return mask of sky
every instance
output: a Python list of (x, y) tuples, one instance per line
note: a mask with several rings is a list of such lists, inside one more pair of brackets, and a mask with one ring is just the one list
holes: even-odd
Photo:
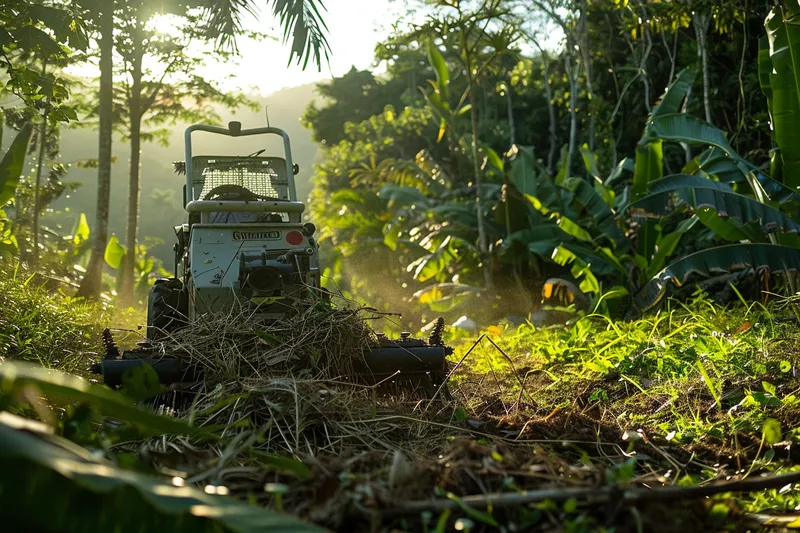
[(239, 66), (225, 68), (236, 76), (236, 81), (225, 85), (266, 95), (270, 94), (282, 88), (292, 87), (343, 75), (353, 66), (359, 69), (371, 68), (373, 60), (375, 45), (390, 34), (392, 22), (398, 19), (403, 7), (403, 0), (322, 0), (326, 11), (321, 12), (328, 29), (327, 37), (331, 50), (329, 67), (323, 63), (321, 72), (310, 61), (305, 70), (293, 60), (289, 66), (290, 43), (281, 43), (282, 32), (278, 20), (263, 8), (257, 20), (249, 15), (243, 24), (247, 29), (278, 37), (278, 41), (238, 41), (241, 56), (238, 60)]

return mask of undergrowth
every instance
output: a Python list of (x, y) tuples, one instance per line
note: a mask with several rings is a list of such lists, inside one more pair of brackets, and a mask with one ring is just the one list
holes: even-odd
[[(249, 347), (211, 327), (198, 343), (215, 348), (214, 363), (225, 367), (186, 413), (172, 416), (205, 431), (205, 435), (140, 433), (149, 419), (143, 417), (134, 424), (107, 423), (102, 402), (81, 401), (57, 415), (44, 415), (42, 406), (17, 412), (57, 418), (57, 432), (122, 468), (142, 472), (299, 517), (338, 531), (483, 531), (508, 530), (590, 532), (665, 531), (756, 531), (767, 521), (784, 523), (800, 502), (795, 485), (672, 502), (651, 499), (609, 507), (574, 498), (559, 499), (558, 490), (584, 488), (594, 494), (611, 487), (695, 487), (724, 480), (753, 480), (797, 470), (800, 410), (797, 299), (771, 297), (766, 303), (737, 303), (721, 308), (699, 293), (691, 301), (668, 301), (663, 309), (633, 321), (614, 321), (602, 316), (586, 316), (565, 325), (545, 328), (499, 324), (477, 333), (448, 328), (445, 341), (456, 348), (451, 358), (450, 401), (440, 395), (433, 401), (389, 393), (328, 377), (310, 378), (260, 365), (244, 386), (231, 371), (247, 364)], [(0, 302), (9, 312), (0, 317), (0, 335), (6, 356), (79, 373), (99, 349), (102, 328), (113, 324), (140, 337), (129, 316), (119, 316), (102, 306), (80, 304), (17, 276), (0, 280)], [(253, 337), (277, 353), (308, 340), (301, 353), (317, 353), (329, 333), (301, 320), (290, 331), (290, 347), (267, 331), (253, 330)], [(511, 506), (503, 505), (497, 495), (523, 495), (542, 490), (556, 490), (555, 498)], [(331, 315), (342, 347), (358, 328)], [(495, 494), (492, 506), (477, 505), (486, 494)]]
[(95, 356), (100, 346), (100, 336), (104, 327), (112, 325), (127, 327), (137, 323), (141, 312), (133, 310), (123, 312), (115, 310), (106, 303), (88, 303), (70, 296), (74, 289), (43, 278), (39, 274), (27, 272), (23, 269), (0, 265), (0, 357), (36, 362), (45, 367), (71, 372), (84, 372), (91, 356)]

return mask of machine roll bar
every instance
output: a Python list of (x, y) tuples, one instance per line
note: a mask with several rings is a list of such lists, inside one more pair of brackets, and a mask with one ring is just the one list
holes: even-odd
[[(283, 140), (285, 156), (286, 172), (289, 188), (289, 199), (293, 202), (297, 201), (291, 152), (290, 139), (287, 133), (280, 128), (268, 127), (254, 128), (242, 130), (240, 121), (232, 121), (228, 123), (228, 128), (198, 124), (190, 126), (185, 130), (185, 162), (187, 185), (187, 192), (193, 196), (192, 169), (192, 147), (191, 134), (197, 131), (201, 131), (233, 137), (239, 137), (257, 135), (272, 134), (281, 136)], [(195, 200), (192, 196), (191, 200)]]

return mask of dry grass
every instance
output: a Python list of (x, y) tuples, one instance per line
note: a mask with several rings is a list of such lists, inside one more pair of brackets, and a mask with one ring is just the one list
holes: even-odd
[(334, 307), (324, 302), (308, 303), (300, 301), (287, 318), (266, 327), (253, 312), (234, 307), (226, 313), (198, 320), (174, 333), (159, 347), (159, 351), (179, 357), (202, 370), (207, 384), (212, 386), (237, 380), (243, 387), (257, 387), (278, 375), (304, 376), (314, 379), (332, 379), (352, 375), (363, 362), (363, 354), (376, 339), (375, 333), (369, 326), (370, 312), (362, 308), (346, 307)]

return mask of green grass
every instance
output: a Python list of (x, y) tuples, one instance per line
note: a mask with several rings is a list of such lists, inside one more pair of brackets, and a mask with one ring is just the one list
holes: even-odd
[(78, 373), (84, 371), (91, 360), (98, 358), (97, 351), (102, 349), (101, 334), (105, 327), (136, 329), (141, 320), (141, 312), (131, 311), (124, 313), (116, 310), (107, 303), (88, 303), (70, 297), (75, 289), (57, 282), (51, 283), (40, 275), (28, 273), (18, 269), (4, 268), (0, 265), (0, 346), (0, 357), (35, 362), (49, 368)]
[[(737, 303), (721, 309), (699, 295), (694, 300), (682, 303), (671, 301), (661, 311), (631, 322), (615, 322), (601, 316), (586, 316), (563, 328), (538, 329), (528, 324), (495, 336), (498, 327), (483, 332), (498, 344), (498, 349), (485, 339), (461, 365), (454, 379), (467, 391), (463, 396), (468, 417), (486, 417), (486, 397), (493, 396), (501, 399), (503, 408), (492, 412), (520, 432), (519, 438), (545, 437), (579, 441), (594, 434), (598, 442), (605, 439), (622, 446), (637, 459), (636, 476), (651, 472), (695, 483), (724, 473), (752, 475), (791, 468), (798, 458), (791, 451), (800, 444), (800, 366), (798, 322), (793, 310), (797, 302), (790, 299), (774, 299), (766, 305)], [(800, 502), (797, 492), (772, 490), (736, 499), (743, 510), (780, 513), (793, 510)], [(455, 361), (475, 342), (460, 332), (450, 334), (450, 341), (459, 344)], [(603, 463), (602, 456), (590, 460)]]

